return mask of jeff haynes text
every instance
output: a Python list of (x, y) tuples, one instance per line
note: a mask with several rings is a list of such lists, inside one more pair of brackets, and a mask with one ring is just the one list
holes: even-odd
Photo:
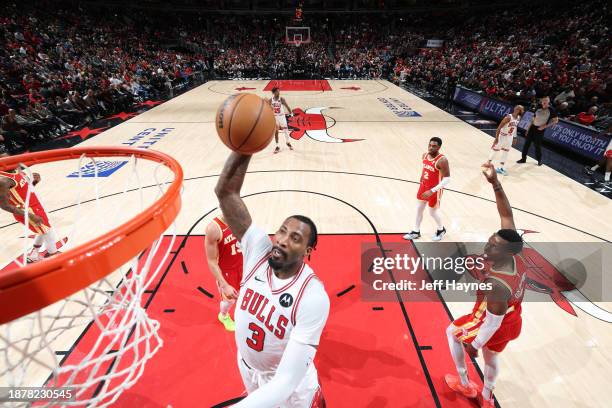
[(448, 290), (468, 292), (481, 290), (482, 291), (489, 291), (493, 288), (491, 283), (477, 282), (460, 282), (452, 280), (446, 280), (422, 281), (418, 282), (406, 280), (401, 280), (397, 282), (385, 282), (381, 280), (375, 280), (373, 283), (373, 288), (378, 291), (392, 290), (406, 291), (439, 290)]

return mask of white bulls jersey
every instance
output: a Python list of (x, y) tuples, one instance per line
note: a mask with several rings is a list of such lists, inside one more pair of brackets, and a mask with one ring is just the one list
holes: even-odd
[(271, 104), (275, 116), (283, 116), (284, 118), (285, 113), (280, 97), (278, 100), (273, 97), (271, 99)]
[[(329, 298), (321, 282), (308, 265), (303, 264), (297, 274), (286, 280), (278, 279), (269, 267), (268, 260), (272, 242), (266, 233), (252, 224), (241, 239), (244, 267), (240, 293), (236, 304), (235, 319), (236, 326), (235, 335), (239, 356), (251, 368), (260, 372), (274, 373), (290, 338), (303, 344), (318, 345), (320, 337), (329, 313)], [(312, 369), (316, 382), (316, 371), (313, 364)]]
[(517, 136), (517, 128), (520, 121), (520, 116), (519, 116), (515, 118), (512, 114), (508, 114), (507, 117), (508, 116), (510, 120), (500, 129), (500, 136), (513, 137), (513, 138)]

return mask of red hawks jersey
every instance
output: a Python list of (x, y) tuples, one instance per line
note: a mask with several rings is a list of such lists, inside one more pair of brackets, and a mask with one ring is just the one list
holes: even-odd
[(303, 344), (317, 345), (329, 314), (329, 298), (321, 282), (308, 265), (302, 264), (297, 274), (288, 279), (278, 279), (267, 262), (273, 244), (267, 234), (251, 224), (241, 241), (244, 253), (244, 272), (235, 312), (235, 337), (239, 355), (250, 368), (263, 372), (275, 372), (290, 338)]
[[(5, 177), (11, 179), (16, 185), (9, 190), (9, 195), (8, 199), (11, 204), (21, 209), (24, 209), (28, 193), (29, 185), (27, 178), (21, 173), (13, 173), (0, 171), (0, 177)], [(29, 208), (38, 207), (42, 207), (34, 191), (32, 191), (29, 200)]]
[(233, 234), (228, 225), (223, 222), (219, 217), (215, 217), (213, 220), (219, 228), (221, 232), (221, 239), (217, 242), (219, 256), (218, 263), (219, 267), (223, 271), (241, 270), (243, 265), (243, 258), (240, 243)]
[[(520, 318), (521, 310), (521, 305), (525, 290), (527, 274), (526, 273), (527, 268), (519, 268), (516, 262), (522, 262), (518, 256), (514, 256), (513, 272), (501, 271), (497, 271), (488, 264), (485, 264), (485, 268), (471, 271), (472, 275), (481, 282), (490, 279), (500, 283), (510, 291), (511, 296), (508, 302), (508, 308), (504, 322), (511, 319)], [(485, 293), (478, 291), (477, 296), (476, 303), (472, 312), (473, 316), (479, 318), (484, 316), (484, 312), (487, 307), (487, 301)]]
[(509, 119), (509, 120), (500, 130), (500, 136), (515, 137), (516, 137), (517, 133), (517, 128), (520, 121), (520, 116), (515, 117), (511, 114), (506, 115)]
[(272, 99), (271, 97), (271, 105), (275, 116), (282, 116), (285, 114), (283, 109), (282, 102), (280, 98), (278, 100), (273, 97)]
[(423, 157), (423, 168), (420, 180), (421, 185), (427, 190), (428, 190), (438, 185), (441, 180), (441, 176), (440, 171), (436, 166), (438, 161), (445, 155), (439, 154), (433, 159), (429, 159), (429, 154), (425, 153)]

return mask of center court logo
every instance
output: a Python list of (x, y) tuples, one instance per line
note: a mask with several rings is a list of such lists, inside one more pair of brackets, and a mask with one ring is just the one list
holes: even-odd
[(67, 176), (68, 178), (89, 177), (108, 177), (111, 175), (127, 163), (127, 161), (102, 161), (98, 162), (92, 163), (91, 162), (81, 167), (80, 171), (78, 171), (71, 173)]
[[(322, 111), (329, 109), (340, 109), (329, 107), (314, 107), (309, 108), (304, 111), (300, 108), (293, 109), (293, 116), (288, 118), (288, 125), (290, 132), (290, 137), (296, 140), (300, 140), (305, 135), (317, 141), (327, 143), (343, 143), (359, 141), (364, 139), (355, 139), (337, 138), (329, 135), (328, 130), (335, 125), (335, 119), (326, 115), (323, 115)], [(332, 121), (331, 126), (328, 126), (327, 118)]]

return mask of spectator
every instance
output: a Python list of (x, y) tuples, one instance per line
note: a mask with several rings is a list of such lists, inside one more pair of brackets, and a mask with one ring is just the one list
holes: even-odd
[(598, 109), (597, 106), (591, 106), (588, 110), (587, 112), (581, 112), (578, 114), (576, 118), (579, 123), (583, 125), (590, 126), (596, 119), (597, 118), (596, 114)]

